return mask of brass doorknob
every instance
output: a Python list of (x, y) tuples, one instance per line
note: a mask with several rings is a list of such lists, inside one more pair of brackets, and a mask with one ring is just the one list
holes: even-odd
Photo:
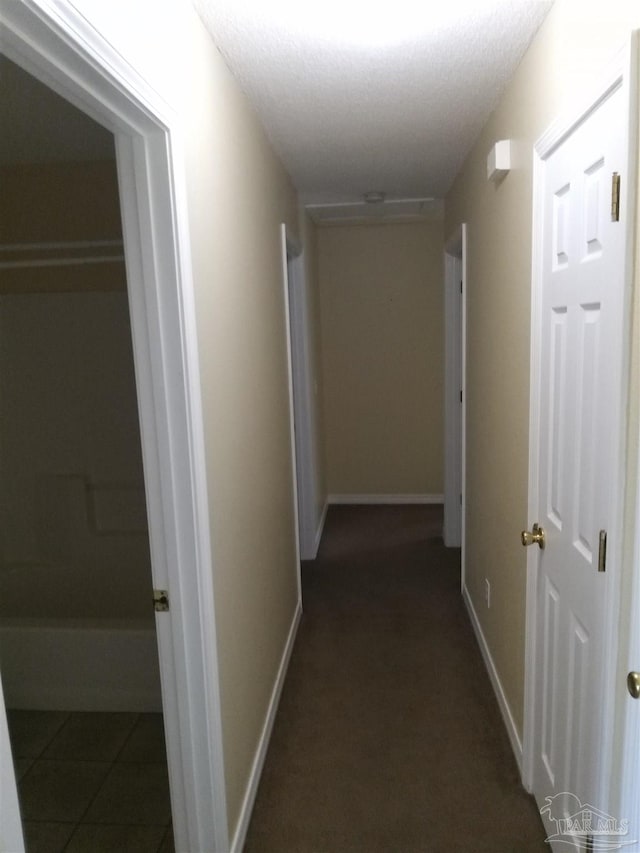
[(521, 541), (523, 546), (528, 546), (536, 543), (542, 551), (545, 547), (545, 534), (544, 529), (535, 522), (531, 532), (524, 530), (521, 533)]
[(627, 681), (627, 687), (630, 694), (634, 699), (640, 698), (640, 673), (635, 671), (628, 672)]

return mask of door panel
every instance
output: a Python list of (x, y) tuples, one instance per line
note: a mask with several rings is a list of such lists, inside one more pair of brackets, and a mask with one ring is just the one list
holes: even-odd
[[(537, 589), (536, 705), (534, 711), (534, 792), (540, 805), (563, 791), (596, 806), (600, 766), (605, 610), (614, 564), (598, 573), (599, 532), (613, 525), (619, 461), (622, 452), (623, 392), (622, 385), (625, 227), (622, 222), (612, 222), (610, 209), (612, 172), (622, 172), (627, 124), (624, 91), (620, 86), (560, 143), (544, 161), (542, 175), (543, 195), (540, 375), (540, 423), (538, 469), (538, 521), (546, 531), (546, 549), (539, 551)], [(569, 815), (576, 798), (568, 797), (565, 817)], [(557, 827), (549, 820), (550, 835)]]
[(553, 665), (558, 656), (559, 637), (560, 600), (558, 591), (547, 576), (544, 580), (545, 586), (544, 609), (544, 664), (543, 671), (544, 675), (542, 695), (541, 736), (541, 759), (550, 784), (554, 786), (557, 770), (556, 739), (556, 726), (558, 719), (558, 682), (559, 670)]

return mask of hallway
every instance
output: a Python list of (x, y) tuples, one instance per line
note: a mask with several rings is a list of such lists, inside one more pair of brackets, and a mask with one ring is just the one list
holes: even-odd
[[(630, 696), (640, 665), (639, 599), (640, 495), (637, 364), (638, 282), (637, 92), (640, 4), (631, 0), (595, 5), (573, 0), (434, 4), (300, 3), (235, 0), (105, 3), (94, 0), (14, 0), (0, 5), (0, 54), (77, 112), (88, 113), (108, 147), (6, 84), (0, 101), (4, 162), (25, 216), (1, 216), (3, 281), (24, 278), (24, 294), (53, 295), (42, 281), (43, 262), (56, 268), (65, 301), (75, 280), (90, 280), (91, 298), (120, 296), (97, 288), (116, 262), (127, 271), (140, 416), (149, 522), (162, 682), (175, 848), (183, 853), (387, 851), (391, 853), (546, 850), (538, 809), (563, 790), (628, 824), (630, 838), (640, 838), (640, 703)], [(120, 406), (106, 418), (98, 382), (64, 395), (60, 381), (42, 389), (57, 415), (70, 408), (73, 434), (86, 416), (98, 429), (81, 458), (41, 453), (46, 484), (34, 469), (18, 501), (5, 500), (1, 573), (52, 580), (34, 550), (60, 555), (71, 527), (94, 528), (106, 551), (99, 609), (134, 578), (114, 549), (116, 520), (133, 501), (130, 464), (94, 453), (99, 435), (132, 432)], [(583, 514), (577, 544), (588, 548), (601, 596), (589, 598), (607, 642), (592, 644), (587, 620), (563, 618), (539, 567), (563, 559), (547, 522), (547, 550), (523, 547), (522, 537), (552, 509), (569, 534), (576, 518), (571, 498)], [(93, 219), (107, 196), (86, 182), (72, 182), (92, 197), (77, 209), (81, 233), (68, 228), (71, 196), (53, 213), (42, 202), (54, 194), (37, 178), (26, 195), (16, 177), (29, 164), (113, 164), (114, 138), (123, 240)], [(600, 291), (547, 311), (544, 269), (569, 274), (573, 260), (592, 277), (612, 231), (622, 252), (604, 291), (624, 308), (615, 347), (600, 345), (599, 326), (614, 329)], [(0, 821), (9, 850), (23, 850), (19, 791), (35, 823), (51, 822), (32, 810), (41, 761), (79, 761), (37, 754), (16, 785), (4, 704), (0, 694)], [(626, 116), (601, 122), (612, 156), (588, 145), (557, 186), (545, 177), (570, 135), (617, 98)], [(462, 601), (457, 554), (443, 550), (437, 501), (461, 495), (465, 538)], [(442, 393), (446, 387), (452, 411), (462, 404), (462, 452), (448, 453)], [(544, 505), (543, 472), (571, 471), (575, 459), (587, 469)], [(0, 465), (22, 477), (14, 448), (29, 436), (19, 429), (0, 446)], [(50, 441), (55, 432), (47, 412), (29, 403), (28, 427)], [(26, 711), (33, 700), (11, 700), (6, 652), (0, 647), (0, 668), (7, 704)], [(34, 390), (3, 345), (7, 370), (18, 392)], [(29, 519), (51, 508), (41, 550)], [(553, 347), (539, 345), (542, 318), (557, 320)], [(79, 598), (78, 582), (52, 590), (66, 607)], [(549, 415), (542, 389), (566, 396), (567, 406)], [(550, 620), (572, 632), (573, 658), (556, 638)], [(595, 425), (619, 442), (610, 456), (596, 439)], [(304, 419), (290, 406), (304, 373)], [(40, 337), (36, 345), (51, 362), (64, 352)], [(300, 372), (291, 360), (294, 333), (305, 358)], [(555, 663), (580, 672), (583, 695)], [(483, 627), (481, 652), (464, 604)], [(94, 325), (82, 321), (73, 331), (97, 341)], [(163, 845), (167, 812), (149, 835)], [(554, 451), (557, 465), (535, 458), (536, 447)], [(63, 156), (60, 132), (67, 126), (74, 147)], [(460, 347), (444, 332), (460, 317)], [(296, 253), (294, 285), (287, 280), (287, 254)], [(309, 451), (299, 460), (295, 438), (307, 434)], [(519, 785), (535, 778), (537, 805)], [(99, 362), (110, 382), (113, 359), (108, 351)], [(87, 461), (99, 457), (98, 476), (87, 479)], [(327, 507), (331, 506), (320, 556), (315, 558)], [(579, 242), (565, 225), (577, 210)], [(582, 382), (561, 378), (582, 363)], [(614, 358), (622, 375), (609, 377), (604, 365)], [(85, 376), (86, 359), (64, 358)], [(563, 772), (577, 756), (585, 772)], [(37, 126), (19, 141), (22, 119)], [(303, 615), (299, 562), (305, 555)], [(80, 584), (92, 576), (85, 559)]]
[(246, 843), (245, 853), (382, 853), (444, 853), (531, 853), (548, 850), (534, 801), (524, 792), (495, 698), (460, 595), (459, 551), (443, 548), (441, 506), (331, 506), (317, 560), (303, 564), (303, 618), (290, 665)]

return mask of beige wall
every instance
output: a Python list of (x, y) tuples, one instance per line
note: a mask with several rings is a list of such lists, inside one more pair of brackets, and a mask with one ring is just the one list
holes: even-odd
[[(0, 269), (0, 397), (4, 414), (0, 422), (0, 528), (3, 532), (0, 553), (0, 613), (3, 617), (78, 618), (145, 618), (153, 622), (149, 549), (129, 316), (123, 261), (65, 266), (47, 265), (46, 258), (67, 259), (75, 252), (90, 257), (106, 253), (106, 248), (69, 249), (67, 241), (119, 241), (121, 234), (115, 161), (94, 163), (29, 165), (1, 169), (3, 200), (0, 221), (0, 260), (18, 261), (25, 266)], [(24, 247), (38, 243), (49, 244), (45, 251)]]
[(73, 0), (84, 16), (165, 100), (177, 119), (183, 143), (197, 319), (211, 521), (226, 789), (229, 829), (233, 835), (296, 602), (296, 579), (285, 329), (279, 225), (286, 220), (293, 235), (298, 235), (296, 193), (239, 86), (231, 76), (190, 3), (179, 0), (138, 0), (106, 4), (101, 0)]
[(115, 159), (115, 151), (113, 160), (76, 163), (22, 164), (1, 167), (2, 204), (0, 208), (0, 232), (3, 244), (18, 243), (26, 241), (37, 242), (122, 239), (122, 234)]
[(0, 394), (4, 415), (0, 422), (0, 455), (2, 459), (2, 479), (0, 483), (0, 526), (3, 532), (0, 559), (0, 615), (4, 617), (146, 619), (153, 625), (150, 560), (127, 295), (122, 292), (3, 293), (0, 297)]
[(318, 228), (318, 260), (322, 340), (327, 486), (329, 494), (441, 494), (443, 490), (443, 243), (442, 221), (435, 220), (417, 223), (331, 226)]
[(285, 313), (279, 223), (286, 222), (293, 236), (298, 236), (297, 194), (273, 152), (262, 128), (197, 17), (193, 14), (189, 23), (188, 97), (183, 107), (187, 146), (187, 177), (206, 440), (208, 485), (211, 509), (218, 645), (227, 801), (231, 834), (235, 827), (297, 599)]
[[(100, 246), (98, 254), (122, 256), (122, 236), (115, 156), (115, 150), (113, 158), (105, 161), (69, 163), (25, 163), (0, 166), (0, 185), (2, 189), (2, 203), (0, 207), (0, 262), (39, 261), (46, 257), (67, 258), (96, 254), (97, 248), (90, 245), (83, 249), (63, 247), (45, 250), (32, 245), (102, 241), (118, 242), (113, 246)], [(54, 292), (127, 290), (124, 263), (92, 264), (89, 276), (85, 265), (62, 266), (44, 265), (6, 267), (0, 270), (0, 292)]]
[[(467, 361), (467, 531), (468, 553), (466, 571), (467, 585), (518, 729), (522, 735), (524, 684), (525, 600), (525, 552), (519, 542), (519, 531), (536, 519), (528, 519), (528, 449), (532, 202), (532, 145), (551, 122), (598, 74), (615, 51), (628, 39), (632, 25), (640, 26), (640, 11), (631, 3), (588, 4), (558, 0), (465, 162), (446, 199), (445, 236), (449, 236), (461, 222), (468, 222)], [(517, 166), (500, 185), (486, 180), (486, 159), (492, 145), (499, 139), (516, 140)], [(484, 601), (484, 579), (491, 581), (491, 609), (487, 610)]]

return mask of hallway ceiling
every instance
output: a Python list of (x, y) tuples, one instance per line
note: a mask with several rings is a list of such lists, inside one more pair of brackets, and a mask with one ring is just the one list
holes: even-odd
[(312, 4), (290, 0), (192, 0), (228, 64), (258, 112), (279, 155), (304, 199), (314, 203), (360, 200), (366, 191), (384, 191), (389, 198), (443, 197), (552, 3), (539, 0), (441, 0), (438, 4), (421, 0), (328, 0)]

